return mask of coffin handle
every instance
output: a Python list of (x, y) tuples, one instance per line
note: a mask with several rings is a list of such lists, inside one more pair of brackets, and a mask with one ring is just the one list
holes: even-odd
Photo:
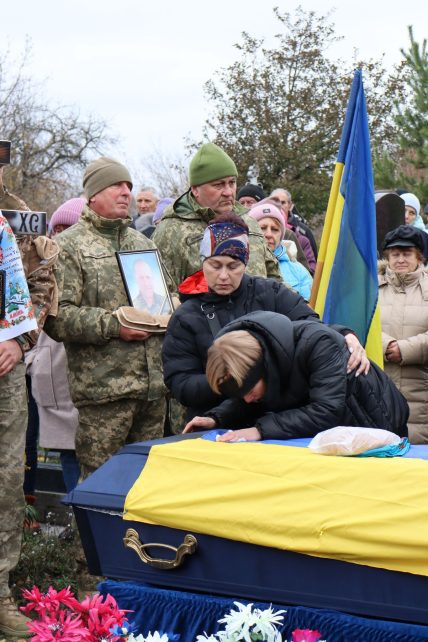
[[(189, 534), (185, 535), (183, 543), (176, 547), (170, 545), (158, 543), (150, 543), (144, 544), (140, 541), (138, 532), (131, 528), (126, 531), (123, 541), (125, 546), (135, 551), (142, 562), (156, 568), (167, 570), (178, 568), (182, 564), (184, 556), (193, 554), (196, 550), (197, 546), (197, 540), (193, 535)], [(175, 559), (164, 559), (151, 557), (146, 550), (151, 547), (156, 547), (169, 550), (175, 552)]]

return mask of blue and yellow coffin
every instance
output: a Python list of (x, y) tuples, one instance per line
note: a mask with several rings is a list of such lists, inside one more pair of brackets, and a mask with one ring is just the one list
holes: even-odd
[(428, 624), (428, 556), (426, 550), (428, 531), (428, 461), (410, 458), (370, 459), (323, 457), (300, 447), (259, 443), (218, 443), (196, 438), (192, 435), (127, 446), (67, 496), (74, 509), (91, 572), (111, 578), (141, 581), (168, 588), (192, 590), (277, 603), (331, 608), (358, 614)]

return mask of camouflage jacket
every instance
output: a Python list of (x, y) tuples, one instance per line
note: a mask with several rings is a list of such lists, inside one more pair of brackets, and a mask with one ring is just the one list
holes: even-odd
[[(38, 330), (27, 333), (18, 338), (19, 343), (24, 351), (29, 350), (36, 343), (38, 336), (44, 325), (47, 316), (51, 308), (55, 311), (57, 303), (57, 288), (53, 270), (57, 259), (59, 250), (55, 241), (44, 236), (35, 237), (20, 234), (15, 236), (19, 248), (32, 302), (34, 306), (38, 325)], [(28, 210), (27, 204), (15, 195), (7, 191), (0, 179), (0, 209), (11, 210)]]
[(57, 242), (45, 236), (33, 237), (26, 235), (17, 235), (17, 240), (32, 302), (34, 307), (39, 329), (23, 335), (28, 339), (29, 348), (33, 346), (37, 341), (39, 333), (43, 328), (48, 314), (57, 310), (58, 294), (54, 271), (59, 252)]
[[(208, 208), (201, 208), (189, 190), (175, 201), (172, 206), (168, 206), (154, 232), (153, 239), (161, 253), (164, 261), (175, 282), (176, 287), (187, 277), (201, 269), (201, 262), (199, 254), (199, 248), (206, 226), (215, 216), (215, 212)], [(277, 260), (267, 246), (257, 221), (246, 214), (246, 209), (236, 203), (234, 207), (234, 212), (242, 217), (250, 231), (250, 256), (246, 271), (251, 275), (270, 277), (282, 281)]]
[(164, 393), (164, 389), (161, 365), (161, 338), (154, 335), (144, 342), (135, 341), (127, 342), (119, 339), (119, 322), (112, 312), (121, 306), (129, 305), (115, 254), (116, 251), (129, 251), (154, 249), (152, 241), (129, 226), (131, 219), (106, 219), (99, 216), (86, 206), (78, 222), (57, 236), (60, 252), (56, 275), (59, 291), (58, 313), (56, 317), (49, 316), (44, 329), (53, 339), (64, 342), (68, 360), (71, 397), (76, 406), (99, 404), (124, 398), (145, 398), (149, 400), (160, 398)]

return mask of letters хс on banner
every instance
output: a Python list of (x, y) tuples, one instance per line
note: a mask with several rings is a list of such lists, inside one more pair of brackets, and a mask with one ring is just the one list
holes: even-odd
[(7, 220), (15, 235), (21, 234), (37, 236), (44, 235), (46, 234), (46, 212), (21, 211), (15, 210), (0, 210), (3, 215)]

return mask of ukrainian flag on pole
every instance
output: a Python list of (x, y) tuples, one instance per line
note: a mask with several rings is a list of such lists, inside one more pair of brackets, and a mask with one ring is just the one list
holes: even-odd
[(378, 305), (378, 292), (375, 201), (367, 114), (361, 70), (356, 70), (353, 80), (328, 204), (312, 291), (311, 304), (325, 323), (344, 325), (354, 330), (371, 359), (383, 368), (380, 315)]

